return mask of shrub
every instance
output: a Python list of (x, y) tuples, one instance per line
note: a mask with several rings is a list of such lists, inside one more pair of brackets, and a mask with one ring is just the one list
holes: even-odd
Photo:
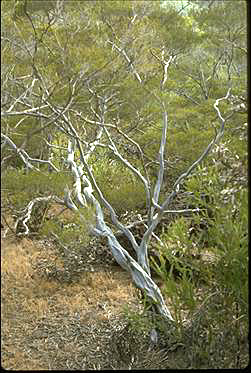
[[(211, 367), (228, 368), (244, 367), (248, 360), (248, 345), (247, 341), (248, 321), (248, 241), (247, 235), (248, 213), (248, 192), (244, 182), (236, 184), (232, 172), (233, 168), (226, 167), (220, 162), (216, 162), (213, 166), (202, 166), (186, 183), (186, 189), (194, 194), (191, 200), (195, 207), (199, 205), (203, 210), (200, 214), (196, 214), (192, 218), (195, 223), (199, 223), (202, 217), (206, 224), (206, 232), (207, 240), (201, 241), (198, 236), (190, 237), (189, 232), (191, 218), (180, 218), (175, 220), (161, 238), (165, 245), (159, 247), (159, 262), (153, 260), (153, 266), (162, 280), (162, 292), (167, 298), (183, 342), (186, 346), (183, 368), (207, 368)], [(205, 199), (205, 195), (211, 197)]]
[(49, 220), (46, 220), (40, 229), (39, 234), (46, 237), (57, 239), (58, 243), (62, 246), (66, 245), (70, 250), (79, 248), (89, 243), (90, 239), (89, 231), (90, 225), (95, 223), (95, 217), (94, 212), (92, 208), (84, 208), (79, 212), (72, 212), (66, 216), (55, 216)]
[(134, 174), (129, 170), (124, 167), (121, 163), (109, 158), (105, 157), (101, 160), (93, 165), (94, 173), (98, 185), (105, 197), (113, 207), (118, 214), (122, 214), (129, 210), (136, 210), (145, 206), (146, 202), (144, 186)]
[[(57, 173), (50, 173), (50, 174), (41, 172), (33, 171), (26, 173), (24, 169), (18, 170), (13, 169), (3, 173), (2, 176), (2, 189), (5, 200), (4, 212), (8, 211), (14, 216), (22, 216), (26, 207), (31, 200), (37, 197), (42, 197), (52, 195), (56, 195), (63, 198), (66, 183), (71, 184), (72, 177), (67, 172)], [(42, 225), (48, 208), (51, 203), (43, 201), (34, 204), (31, 215), (31, 219), (28, 223), (31, 232), (38, 232)], [(24, 230), (23, 224), (18, 224), (16, 231), (18, 234)]]

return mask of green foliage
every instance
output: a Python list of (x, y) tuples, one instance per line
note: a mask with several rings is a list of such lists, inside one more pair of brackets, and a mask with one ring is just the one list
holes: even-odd
[(132, 310), (126, 305), (125, 307), (124, 305), (124, 313), (125, 317), (127, 320), (131, 329), (140, 332), (144, 334), (149, 334), (151, 330), (155, 325), (154, 321), (147, 315), (147, 311), (144, 307), (144, 312), (141, 314)]
[[(180, 119), (178, 129), (175, 125), (175, 117), (169, 116), (170, 126), (167, 133), (167, 143), (165, 153), (165, 158), (167, 162), (165, 177), (164, 191), (169, 190), (180, 174), (187, 170), (192, 163), (199, 158), (199, 157), (213, 138), (215, 133), (213, 128), (206, 129), (202, 130), (194, 126), (193, 122), (187, 122), (184, 115), (184, 123)], [(149, 127), (137, 140), (144, 150), (147, 156), (152, 159), (155, 159), (159, 149), (161, 138), (161, 130), (162, 124), (157, 124), (159, 125)], [(157, 169), (152, 168), (149, 175), (157, 175)]]
[(48, 195), (57, 195), (62, 198), (64, 194), (64, 189), (67, 183), (70, 185), (72, 181), (72, 178), (70, 174), (66, 172), (54, 173), (46, 173), (34, 171), (29, 171), (27, 174), (25, 168), (20, 170), (11, 170), (5, 173), (2, 177), (2, 188), (8, 193), (9, 197), (9, 203), (17, 209), (23, 208), (32, 199), (36, 197)]
[[(160, 249), (160, 262), (152, 264), (163, 282), (162, 293), (167, 297), (177, 328), (176, 335), (180, 336), (182, 343), (186, 346), (184, 350), (184, 359), (179, 368), (191, 368), (228, 367), (245, 366), (247, 360), (248, 302), (248, 247), (247, 226), (248, 222), (247, 189), (242, 189), (230, 197), (223, 199), (216, 187), (219, 182), (219, 174), (214, 177), (211, 173), (210, 180), (214, 184), (213, 203), (207, 202), (213, 208), (213, 222), (205, 213), (202, 218), (208, 220), (208, 247), (200, 248), (199, 260), (191, 255), (192, 251), (198, 252), (197, 239), (190, 240), (187, 235), (188, 229), (188, 221), (181, 219), (176, 220), (169, 228), (168, 234), (163, 236), (165, 247)], [(206, 203), (197, 192), (196, 199), (202, 205)], [(175, 270), (179, 270), (179, 280), (174, 276)], [(175, 258), (178, 249), (184, 255)], [(196, 268), (196, 277), (190, 269)], [(190, 187), (195, 184), (189, 182)], [(206, 181), (204, 186), (209, 185)], [(195, 250), (190, 250), (193, 246)]]
[(177, 342), (178, 337), (176, 331), (177, 331), (176, 327), (171, 325), (163, 320), (163, 318), (156, 314), (153, 314), (149, 307), (145, 304), (145, 300), (143, 299), (143, 310), (142, 314), (137, 311), (131, 309), (128, 305), (124, 306), (123, 312), (125, 318), (128, 323), (129, 328), (132, 332), (136, 332), (140, 334), (145, 337), (147, 336), (148, 338), (153, 328), (159, 332), (157, 333), (164, 333), (170, 338), (173, 332), (176, 332), (175, 341)]
[(161, 239), (165, 246), (159, 246), (159, 262), (151, 258), (153, 268), (163, 281), (164, 287), (164, 291), (172, 299), (171, 303), (175, 310), (174, 315), (177, 322), (181, 322), (182, 314), (186, 308), (192, 312), (195, 307), (195, 286), (200, 282), (208, 281), (208, 274), (205, 266), (203, 263), (199, 263), (195, 254), (199, 253), (201, 247), (196, 247), (195, 243), (189, 236), (189, 220), (182, 218), (178, 218), (168, 227), (168, 233), (162, 234)]
[[(229, 167), (223, 164), (219, 160), (215, 165), (207, 168), (201, 167), (198, 174), (190, 179), (186, 184), (187, 188), (194, 193), (195, 201), (200, 205), (210, 209), (212, 215), (210, 218), (205, 212), (204, 217), (208, 222), (208, 230), (207, 234), (209, 246), (213, 247), (214, 254), (218, 259), (212, 269), (215, 280), (219, 289), (234, 302), (238, 302), (242, 308), (243, 313), (247, 312), (248, 272), (248, 246), (247, 242), (248, 210), (248, 202), (247, 187), (245, 181), (238, 178), (239, 182), (235, 178), (232, 171), (236, 172), (235, 168)], [(202, 190), (206, 195), (210, 197), (209, 201), (202, 200), (198, 191)], [(228, 153), (219, 158), (234, 159)]]
[(104, 157), (102, 160), (93, 165), (94, 173), (96, 180), (98, 185), (105, 197), (114, 208), (117, 213), (121, 214), (129, 210), (135, 210), (144, 207), (146, 202), (145, 195), (144, 186), (135, 175), (118, 161), (111, 158)]
[(39, 234), (46, 237), (51, 237), (55, 239), (55, 236), (61, 245), (66, 245), (70, 249), (78, 249), (82, 246), (86, 245), (90, 241), (89, 230), (90, 225), (95, 223), (95, 213), (92, 208), (85, 208), (78, 212), (72, 212), (71, 216), (64, 217), (56, 216), (53, 218), (44, 222), (43, 226), (39, 229)]
[(223, 207), (217, 211), (214, 224), (209, 228), (209, 236), (216, 245), (217, 243), (217, 255), (219, 259), (214, 269), (215, 279), (221, 292), (225, 294), (226, 297), (239, 304), (241, 316), (247, 317), (248, 305), (248, 229), (248, 199), (247, 190), (241, 190), (235, 194), (235, 207), (234, 218), (233, 215), (233, 207), (231, 202), (228, 202), (225, 207)]
[(37, 0), (35, 1), (29, 0), (23, 1), (25, 0), (18, 0), (14, 1), (15, 5), (14, 6), (13, 19), (16, 20), (22, 18), (26, 16), (26, 13), (31, 14), (41, 11), (45, 12), (45, 14), (50, 10), (55, 8), (56, 4), (56, 1), (50, 0), (41, 1)]

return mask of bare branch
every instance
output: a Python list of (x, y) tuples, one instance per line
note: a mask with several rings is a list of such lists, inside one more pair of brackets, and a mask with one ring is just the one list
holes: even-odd
[(29, 162), (35, 162), (45, 164), (47, 164), (55, 170), (53, 171), (59, 172), (59, 170), (53, 165), (51, 161), (47, 160), (49, 161), (38, 159), (32, 158), (22, 149), (17, 147), (13, 141), (7, 136), (1, 133), (1, 138), (2, 138), (8, 143), (10, 147), (14, 149), (15, 151), (20, 157), (27, 167), (29, 169), (34, 169), (37, 171), (39, 171), (40, 170), (36, 168)]
[(48, 117), (46, 116), (41, 113), (34, 113), (35, 112), (41, 109), (48, 107), (48, 105), (42, 105), (42, 106), (26, 110), (19, 112), (15, 111), (9, 112), (10, 111), (1, 112), (1, 116), (10, 116), (21, 115), (25, 115), (29, 114), (29, 115), (33, 114), (33, 112), (36, 116), (38, 116), (46, 118)]
[[(168, 123), (168, 119), (167, 112), (164, 112), (163, 117), (163, 125), (161, 142), (159, 152), (159, 169), (158, 176), (155, 187), (154, 191), (153, 200), (153, 204), (157, 204), (158, 202), (160, 190), (163, 181), (164, 169), (164, 153), (166, 142)], [(151, 211), (151, 220), (154, 213), (154, 208), (152, 208)]]
[(129, 67), (131, 68), (132, 72), (135, 76), (137, 80), (138, 80), (141, 85), (142, 82), (142, 78), (141, 80), (140, 76), (136, 70), (134, 66), (133, 62), (129, 57), (127, 53), (126, 53), (124, 49), (120, 48), (113, 42), (108, 40), (108, 43), (112, 45), (112, 48), (114, 48), (120, 53), (121, 53), (127, 62)]
[(161, 220), (165, 211), (167, 210), (170, 203), (177, 194), (179, 192), (180, 184), (194, 169), (197, 165), (198, 166), (207, 155), (212, 148), (214, 144), (218, 142), (223, 135), (224, 131), (224, 125), (225, 121), (221, 115), (218, 106), (219, 101), (223, 100), (228, 98), (231, 89), (229, 89), (226, 95), (222, 98), (216, 100), (214, 107), (217, 112), (219, 118), (221, 122), (221, 126), (219, 131), (215, 138), (211, 141), (207, 147), (198, 159), (190, 166), (186, 172), (181, 175), (176, 181), (173, 187), (173, 191), (170, 194), (165, 200), (158, 210), (158, 212), (153, 216), (152, 223), (148, 229), (144, 234), (139, 249), (142, 260), (146, 254), (146, 248), (152, 234), (155, 229)]
[[(35, 167), (29, 163), (29, 158), (26, 152), (25, 152), (21, 149), (17, 148), (17, 147), (13, 141), (7, 136), (1, 133), (1, 138), (2, 138), (8, 143), (10, 147), (14, 149), (16, 153), (17, 153), (28, 168), (28, 169), (32, 169)], [(36, 169), (37, 171), (39, 170), (37, 169)]]
[[(92, 229), (92, 233), (99, 236), (103, 236), (107, 237), (109, 246), (111, 250), (114, 257), (120, 266), (126, 270), (131, 274), (133, 280), (137, 287), (144, 291), (147, 295), (153, 301), (157, 308), (160, 314), (164, 316), (167, 320), (174, 321), (170, 313), (170, 312), (166, 306), (163, 298), (159, 289), (149, 275), (143, 269), (128, 253), (119, 243), (111, 230), (104, 221), (103, 213), (99, 203), (93, 195), (92, 187), (88, 179), (83, 175), (83, 179), (85, 183), (83, 190), (86, 200), (93, 204), (96, 209), (96, 227)], [(121, 225), (123, 229), (121, 230), (125, 231), (125, 227)], [(74, 161), (71, 161), (72, 165), (74, 164)]]
[(20, 221), (23, 226), (24, 226), (25, 230), (24, 232), (16, 233), (18, 235), (16, 236), (27, 235), (29, 234), (29, 229), (27, 225), (27, 223), (30, 219), (31, 218), (31, 214), (34, 204), (40, 202), (49, 202), (53, 200), (56, 200), (57, 202), (57, 197), (52, 195), (51, 195), (47, 197), (39, 197), (35, 198), (31, 201), (29, 203), (25, 209), (24, 208), (25, 214), (25, 215), (17, 219), (16, 223), (15, 224), (15, 232)]
[(162, 49), (162, 54), (161, 58), (159, 57), (151, 50), (151, 54), (160, 62), (163, 68), (163, 75), (161, 83), (161, 90), (163, 91), (165, 83), (166, 83), (167, 79), (167, 75), (170, 64), (175, 61), (176, 57), (171, 55), (167, 61), (164, 58), (164, 46)]

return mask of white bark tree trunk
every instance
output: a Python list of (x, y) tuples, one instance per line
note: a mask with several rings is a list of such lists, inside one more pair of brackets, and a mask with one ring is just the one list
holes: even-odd
[[(216, 100), (214, 106), (221, 124), (220, 130), (201, 155), (175, 182), (172, 191), (166, 198), (163, 203), (159, 205), (159, 196), (164, 174), (164, 152), (166, 143), (168, 123), (167, 111), (163, 112), (163, 124), (162, 137), (159, 152), (159, 170), (152, 200), (150, 196), (150, 182), (134, 166), (119, 153), (112, 139), (109, 129), (110, 125), (105, 125), (106, 104), (110, 98), (99, 97), (100, 101), (100, 119), (96, 139), (91, 144), (85, 143), (87, 150), (85, 154), (82, 148), (83, 141), (64, 112), (48, 103), (56, 116), (61, 118), (64, 123), (64, 132), (69, 136), (67, 161), (74, 178), (73, 190), (65, 189), (64, 202), (53, 196), (36, 198), (30, 202), (24, 211), (23, 217), (18, 219), (18, 223), (22, 223), (25, 229), (21, 234), (27, 235), (30, 231), (27, 224), (30, 219), (32, 209), (35, 203), (42, 201), (53, 199), (60, 203), (64, 203), (68, 208), (74, 211), (79, 211), (81, 217), (85, 220), (84, 210), (87, 205), (91, 205), (95, 207), (96, 226), (90, 226), (90, 234), (106, 237), (111, 251), (118, 264), (130, 273), (134, 283), (151, 301), (158, 313), (162, 315), (167, 321), (174, 321), (159, 288), (151, 278), (148, 254), (148, 245), (155, 229), (162, 219), (164, 214), (172, 211), (168, 210), (170, 203), (179, 192), (180, 185), (194, 169), (207, 155), (214, 145), (219, 141), (223, 134), (225, 121), (220, 112), (218, 105), (221, 100), (228, 98), (230, 91), (229, 89), (226, 96)], [(139, 246), (129, 228), (120, 222), (113, 208), (105, 198), (96, 181), (88, 162), (90, 155), (98, 146), (105, 147), (112, 151), (122, 164), (133, 172), (144, 185), (146, 196), (146, 205), (149, 209), (146, 229)], [(137, 261), (121, 246), (112, 230), (106, 224), (101, 205), (109, 210), (113, 225), (128, 238), (137, 255)], [(3, 145), (8, 144), (21, 158), (27, 167), (33, 168), (32, 162), (48, 163), (57, 173), (58, 169), (51, 162), (32, 158), (23, 150), (18, 148), (7, 135), (1, 134)], [(80, 162), (75, 162), (75, 152), (77, 148), (80, 154)], [(101, 139), (104, 134), (108, 140), (108, 144), (102, 144)], [(99, 202), (93, 195), (94, 189), (99, 198)], [(2, 115), (13, 115), (9, 110)], [(28, 115), (26, 110), (23, 115)]]

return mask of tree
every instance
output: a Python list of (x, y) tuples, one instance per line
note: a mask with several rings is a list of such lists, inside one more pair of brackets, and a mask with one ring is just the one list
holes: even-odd
[[(1, 138), (4, 151), (3, 163), (14, 151), (16, 166), (20, 167), (15, 158), (20, 158), (27, 170), (35, 170), (47, 176), (47, 166), (57, 174), (70, 169), (74, 182), (72, 187), (65, 186), (63, 199), (53, 194), (32, 199), (17, 222), (26, 228), (20, 234), (28, 234), (32, 208), (36, 202), (53, 200), (67, 207), (80, 216), (84, 225), (89, 225), (89, 233), (107, 238), (111, 251), (119, 265), (130, 273), (135, 284), (150, 299), (153, 309), (169, 321), (173, 319), (159, 288), (152, 279), (148, 253), (149, 244), (157, 227), (167, 213), (184, 213), (192, 210), (171, 210), (170, 206), (180, 192), (184, 181), (206, 157), (215, 144), (219, 142), (224, 133), (225, 119), (219, 107), (220, 102), (229, 101), (231, 88), (225, 88), (210, 97), (206, 83), (205, 73), (201, 72), (199, 81), (193, 74), (183, 73), (193, 81), (192, 93), (178, 90), (175, 95), (175, 88), (180, 63), (183, 71), (186, 66), (186, 54), (200, 42), (201, 37), (178, 11), (172, 8), (164, 10), (154, 2), (78, 2), (66, 5), (66, 10), (57, 16), (52, 6), (45, 15), (36, 13), (37, 9), (29, 8), (29, 2), (21, 2), (23, 11), (18, 13), (21, 19), (14, 22), (15, 34), (11, 35), (11, 9), (6, 6), (6, 25), (3, 34), (3, 46), (6, 59), (2, 89), (4, 101), (2, 115), (3, 124)], [(182, 96), (196, 104), (198, 99), (207, 100), (211, 98), (209, 106), (214, 109), (219, 124), (208, 143), (175, 180), (167, 194), (160, 200), (166, 166), (165, 158), (169, 124), (168, 113), (177, 109), (177, 99)], [(95, 174), (97, 168), (108, 163), (110, 168), (122, 167), (130, 172), (137, 183), (144, 187), (144, 206), (146, 210), (145, 230), (139, 243), (127, 225), (122, 223), (113, 207), (104, 194)], [(161, 113), (163, 121), (157, 158), (157, 177), (153, 184), (148, 168), (149, 158), (136, 137), (152, 128), (154, 122), (160, 122)], [(136, 255), (136, 259), (117, 241), (116, 229), (127, 237)], [(95, 225), (86, 218), (87, 206), (92, 206), (95, 216)], [(108, 210), (114, 230), (110, 228), (104, 217), (104, 209)], [(39, 136), (44, 144), (38, 153), (34, 135)], [(59, 153), (65, 153), (63, 164)], [(194, 88), (194, 82), (198, 83), (199, 89)], [(176, 30), (186, 30), (182, 35)], [(116, 188), (122, 187), (123, 180)], [(83, 48), (77, 48), (80, 42)], [(143, 221), (135, 221), (135, 225)], [(170, 23), (167, 28), (167, 19)], [(97, 166), (98, 159), (101, 165)]]

